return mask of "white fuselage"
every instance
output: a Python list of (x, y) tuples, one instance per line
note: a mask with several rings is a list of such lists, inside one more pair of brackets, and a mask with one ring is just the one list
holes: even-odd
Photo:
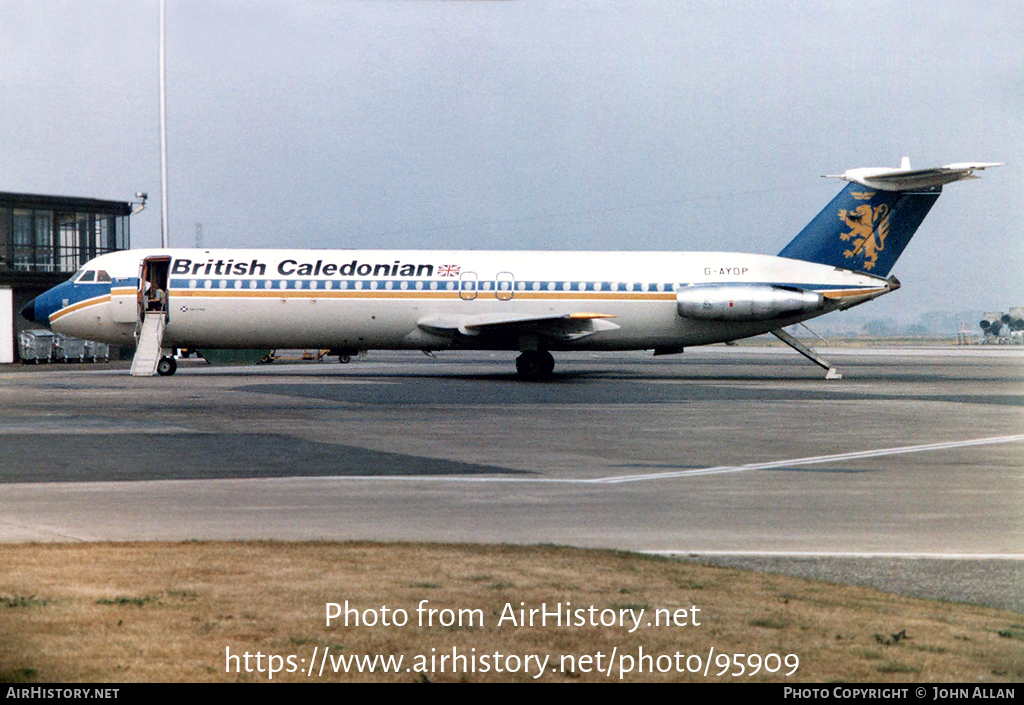
[[(133, 343), (136, 328), (140, 269), (144, 257), (170, 256), (165, 341), (165, 347), (232, 348), (420, 349), (527, 349), (538, 344), (547, 349), (671, 349), (748, 337), (871, 299), (893, 288), (886, 279), (830, 266), (766, 255), (707, 252), (575, 252), (171, 249), (120, 251), (91, 260), (82, 270), (106, 272), (108, 283), (74, 281), (53, 289), (48, 318), (54, 331), (111, 343)], [(782, 287), (821, 294), (825, 303), (816, 310), (758, 320), (702, 319), (682, 316), (676, 292), (691, 287), (729, 287), (739, 285)], [(545, 328), (511, 323), (457, 333), (459, 320), (505, 321), (515, 317), (567, 316), (609, 322), (581, 335), (545, 336)], [(424, 321), (454, 321), (450, 336)]]

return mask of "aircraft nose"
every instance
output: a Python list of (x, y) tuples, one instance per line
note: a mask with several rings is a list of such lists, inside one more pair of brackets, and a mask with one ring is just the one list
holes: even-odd
[(32, 299), (26, 306), (22, 308), (20, 312), (21, 316), (31, 322), (36, 323), (35, 312), (35, 306), (36, 300)]

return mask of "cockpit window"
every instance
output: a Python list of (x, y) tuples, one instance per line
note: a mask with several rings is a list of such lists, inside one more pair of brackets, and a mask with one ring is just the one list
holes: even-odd
[(77, 279), (77, 282), (90, 282), (94, 281), (96, 276), (96, 272), (92, 270), (86, 271)]
[(96, 282), (111, 282), (111, 278), (108, 273), (104, 270), (98, 270), (96, 276)]

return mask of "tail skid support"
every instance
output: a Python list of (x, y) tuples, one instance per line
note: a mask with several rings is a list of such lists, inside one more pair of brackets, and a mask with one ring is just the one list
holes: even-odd
[(821, 357), (812, 349), (802, 343), (787, 332), (780, 328), (770, 331), (775, 336), (814, 363), (827, 370), (825, 377), (826, 380), (835, 380), (842, 379), (842, 376), (835, 367)]

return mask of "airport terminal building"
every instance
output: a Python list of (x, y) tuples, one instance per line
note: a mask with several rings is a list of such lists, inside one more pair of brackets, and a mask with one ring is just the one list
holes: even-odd
[(0, 192), (0, 364), (18, 360), (17, 339), (23, 329), (37, 327), (17, 315), (21, 308), (38, 295), (69, 278), (82, 264), (101, 254), (130, 247), (129, 218), (132, 213), (132, 203), (63, 196), (34, 195)]

